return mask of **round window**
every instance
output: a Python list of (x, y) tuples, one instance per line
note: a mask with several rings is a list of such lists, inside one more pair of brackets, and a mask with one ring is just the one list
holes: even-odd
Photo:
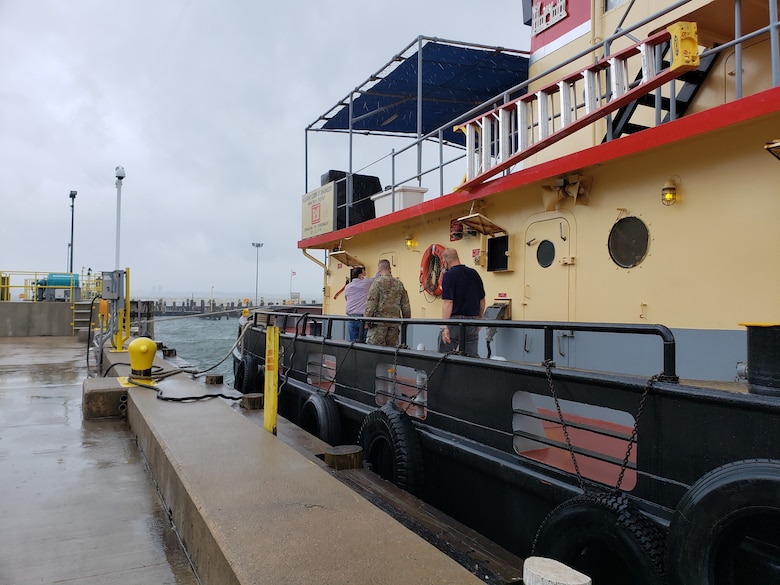
[(609, 234), (608, 247), (611, 258), (618, 266), (625, 268), (631, 268), (641, 263), (647, 254), (649, 243), (649, 230), (643, 221), (637, 217), (630, 216), (619, 219), (613, 226)]
[(544, 268), (549, 267), (553, 263), (555, 256), (555, 246), (550, 240), (543, 240), (539, 245), (537, 249), (537, 260), (540, 266)]

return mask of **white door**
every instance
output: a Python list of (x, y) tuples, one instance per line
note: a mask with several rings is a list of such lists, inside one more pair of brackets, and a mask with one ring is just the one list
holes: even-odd
[(524, 239), (525, 252), (524, 257), (524, 319), (535, 321), (566, 321), (570, 320), (569, 307), (569, 283), (573, 260), (570, 255), (571, 245), (569, 222), (563, 216), (531, 223), (528, 227)]

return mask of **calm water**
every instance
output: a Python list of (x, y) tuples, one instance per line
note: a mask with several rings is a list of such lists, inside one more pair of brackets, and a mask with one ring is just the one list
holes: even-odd
[[(202, 319), (197, 317), (190, 317), (186, 318), (156, 317), (154, 326), (155, 332), (155, 340), (164, 343), (166, 347), (176, 349), (177, 356), (201, 369), (210, 368), (222, 359), (230, 350), (237, 338), (239, 323), (238, 318), (215, 320)], [(232, 357), (228, 357), (222, 364), (208, 373), (224, 375), (224, 383), (232, 386), (233, 380)]]

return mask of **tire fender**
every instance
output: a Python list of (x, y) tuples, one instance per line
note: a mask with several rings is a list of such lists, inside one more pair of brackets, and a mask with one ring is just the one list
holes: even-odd
[(264, 376), (260, 366), (259, 359), (251, 354), (244, 354), (238, 364), (234, 378), (234, 388), (245, 394), (249, 393), (262, 392), (263, 388)]
[(409, 492), (418, 496), (422, 494), (424, 474), (422, 452), (414, 426), (410, 418), (399, 410), (393, 403), (386, 403), (382, 407), (371, 412), (364, 419), (359, 432), (359, 443), (363, 450), (363, 456), (366, 466), (388, 481)]
[[(777, 533), (777, 527), (780, 522), (780, 461), (771, 459), (756, 459), (733, 462), (715, 469), (701, 477), (680, 500), (670, 524), (666, 560), (670, 584), (707, 585), (729, 581), (725, 576), (735, 570), (736, 554), (741, 543), (748, 538), (755, 542), (768, 541), (770, 547), (780, 548), (780, 538)], [(773, 578), (778, 578), (775, 568)]]
[(578, 496), (564, 502), (550, 512), (540, 526), (534, 541), (532, 554), (557, 560), (589, 576), (595, 584), (608, 584), (658, 585), (664, 582), (664, 566), (663, 561), (664, 535), (660, 528), (632, 507), (626, 494), (594, 494)]
[(300, 411), (299, 426), (306, 431), (332, 446), (340, 444), (341, 438), (341, 427), (340, 416), (335, 399), (331, 396), (319, 394), (312, 394), (306, 401)]

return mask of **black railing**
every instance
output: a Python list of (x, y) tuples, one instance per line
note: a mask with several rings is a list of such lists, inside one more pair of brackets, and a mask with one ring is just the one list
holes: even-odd
[(459, 326), (459, 339), (466, 339), (466, 328), (475, 326), (500, 329), (525, 329), (540, 330), (544, 332), (544, 360), (554, 365), (554, 332), (559, 331), (579, 331), (593, 333), (648, 335), (660, 337), (663, 345), (663, 367), (660, 377), (663, 381), (677, 382), (676, 365), (676, 348), (674, 336), (671, 330), (665, 326), (656, 324), (615, 324), (572, 322), (549, 322), (504, 320), (442, 319), (411, 319), (355, 317), (339, 315), (314, 315), (307, 313), (275, 312), (254, 312), (255, 325), (275, 323), (283, 332), (293, 326), (295, 335), (302, 336), (309, 335), (333, 340), (333, 327), (334, 323), (358, 320), (366, 322), (394, 324), (400, 326), (400, 343), (402, 348), (407, 348), (408, 330), (409, 326)]

